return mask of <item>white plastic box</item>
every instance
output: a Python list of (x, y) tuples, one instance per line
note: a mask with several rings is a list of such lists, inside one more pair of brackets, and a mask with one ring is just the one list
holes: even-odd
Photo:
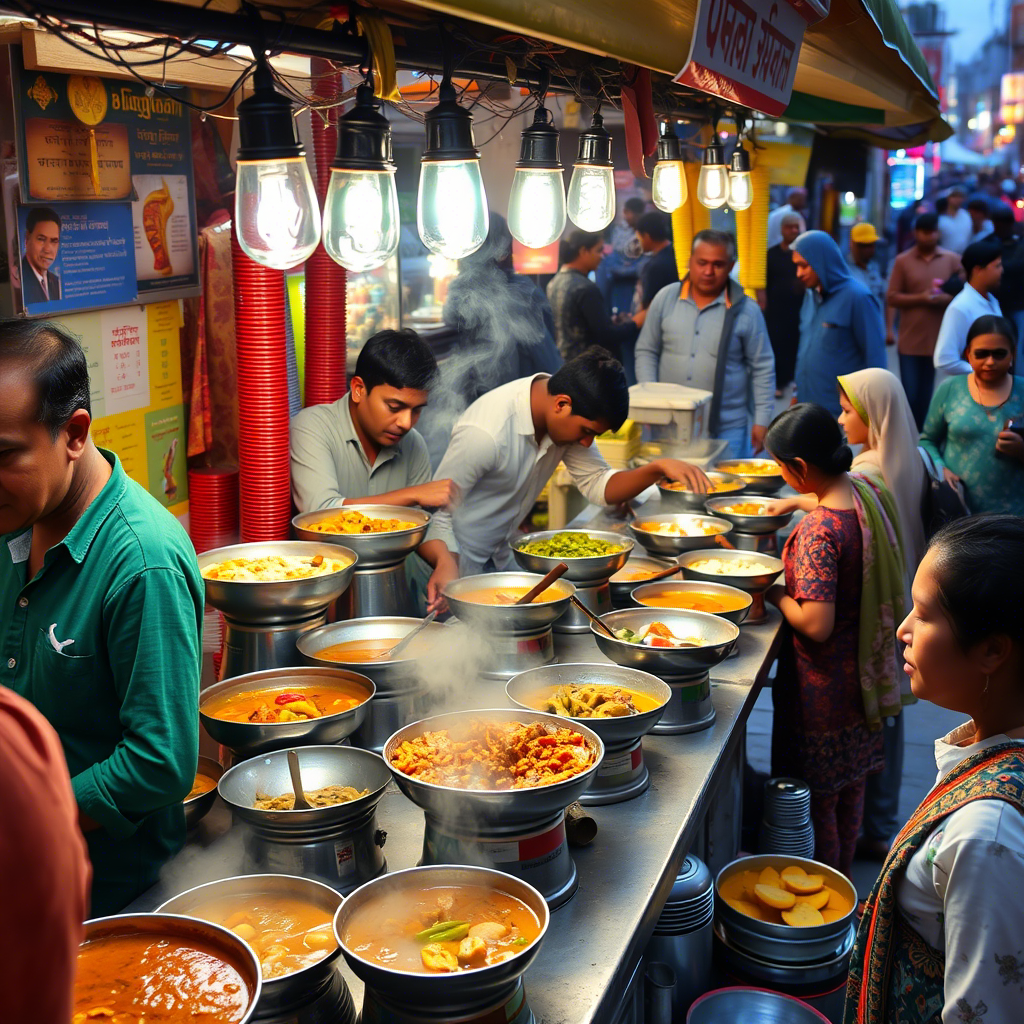
[(666, 455), (679, 454), (707, 438), (712, 397), (711, 392), (671, 383), (651, 382), (633, 385), (630, 389), (629, 418), (644, 425), (645, 440), (658, 444)]

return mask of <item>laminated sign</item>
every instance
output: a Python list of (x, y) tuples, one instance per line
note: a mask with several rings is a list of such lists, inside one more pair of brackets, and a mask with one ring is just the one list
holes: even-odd
[(792, 3), (787, 0), (699, 0), (687, 63), (673, 81), (773, 116), (781, 115), (789, 103), (804, 33), (807, 25), (821, 20), (823, 9), (816, 3)]

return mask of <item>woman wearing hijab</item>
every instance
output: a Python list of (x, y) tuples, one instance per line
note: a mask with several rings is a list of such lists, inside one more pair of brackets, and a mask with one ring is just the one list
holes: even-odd
[(800, 339), (795, 372), (797, 396), (801, 402), (815, 402), (838, 416), (840, 409), (835, 381), (837, 373), (848, 374), (866, 367), (886, 367), (885, 327), (881, 308), (866, 286), (852, 277), (845, 259), (834, 240), (823, 231), (813, 230), (801, 234), (792, 245), (797, 276), (807, 289), (801, 310)]
[[(909, 581), (913, 579), (926, 547), (921, 509), (926, 479), (924, 464), (917, 449), (917, 429), (901, 382), (887, 370), (871, 368), (839, 377), (839, 399), (842, 409), (839, 420), (849, 444), (864, 446), (852, 463), (851, 472), (871, 477), (876, 484), (887, 489), (896, 510), (906, 572), (904, 597), (909, 608)], [(871, 859), (884, 859), (899, 823), (898, 807), (903, 765), (904, 727), (902, 714), (886, 716), (883, 725), (884, 771), (867, 777), (862, 840), (857, 853)], [(807, 512), (818, 503), (812, 494), (781, 501), (777, 505), (788, 510), (800, 508)], [(906, 684), (901, 687), (902, 706), (915, 701)]]

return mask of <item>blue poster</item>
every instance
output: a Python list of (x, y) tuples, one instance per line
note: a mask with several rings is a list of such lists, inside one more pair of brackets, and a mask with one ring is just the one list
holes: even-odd
[(132, 303), (137, 300), (136, 262), (131, 203), (75, 202), (46, 205), (18, 205), (17, 210), (20, 264), (16, 271), (20, 283), (23, 308), (28, 315), (51, 314)]

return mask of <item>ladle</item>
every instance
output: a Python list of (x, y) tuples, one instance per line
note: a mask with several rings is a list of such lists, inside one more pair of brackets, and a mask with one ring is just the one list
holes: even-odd
[(392, 660), (409, 646), (412, 640), (423, 630), (433, 622), (438, 612), (434, 611), (429, 613), (424, 619), (407, 634), (392, 648), (379, 656), (379, 660)]
[(612, 639), (618, 639), (610, 628), (574, 595), (570, 597), (570, 601), (589, 618), (592, 623), (593, 623), (607, 635)]
[(682, 566), (678, 564), (669, 568), (659, 571), (644, 581), (645, 584), (659, 580), (675, 574), (682, 571)]
[(299, 810), (312, 809), (312, 806), (305, 797), (301, 779), (298, 757), (296, 750), (288, 750), (287, 755), (287, 760), (294, 792), (294, 799), (293, 810)]
[[(544, 575), (538, 583), (521, 597), (508, 603), (519, 605), (529, 604), (553, 583), (568, 571), (568, 565), (564, 562), (560, 562)], [(499, 594), (498, 597), (510, 598), (512, 595)]]

